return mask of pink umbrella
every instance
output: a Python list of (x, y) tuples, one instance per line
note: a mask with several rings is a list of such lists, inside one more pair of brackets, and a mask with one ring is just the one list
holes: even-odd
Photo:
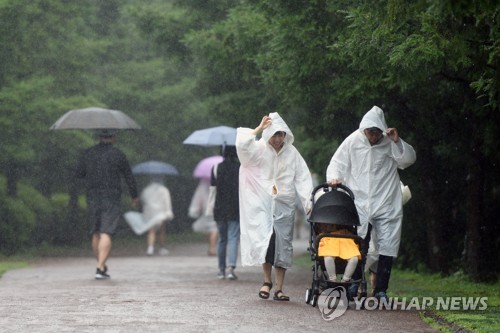
[(199, 162), (195, 168), (193, 173), (193, 177), (197, 178), (201, 178), (210, 179), (211, 177), (211, 171), (213, 166), (223, 161), (223, 157), (219, 155), (209, 157), (205, 158)]

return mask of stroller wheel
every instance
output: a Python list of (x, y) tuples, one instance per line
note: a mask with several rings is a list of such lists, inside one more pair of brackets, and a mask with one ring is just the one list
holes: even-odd
[(307, 290), (306, 288), (305, 298), (305, 302), (306, 304), (310, 304), (311, 300), (312, 292), (312, 290), (308, 288)]

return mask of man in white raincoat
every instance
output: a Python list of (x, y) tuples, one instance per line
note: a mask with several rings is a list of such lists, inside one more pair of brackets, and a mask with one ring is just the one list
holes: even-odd
[[(312, 189), (312, 183), (311, 174), (306, 163), (298, 151), (293, 145), (294, 137), (290, 129), (278, 113), (270, 113), (269, 116), (264, 116), (259, 126), (254, 129), (238, 127), (236, 142), (237, 153), (241, 163), (239, 180), (240, 214), (240, 227), (241, 257), (243, 266), (263, 265), (264, 283), (259, 292), (259, 297), (268, 299), (272, 286), (271, 272), (274, 265), (276, 289), (274, 296), (275, 300), (286, 301), (290, 299), (282, 292), (285, 272), (292, 264), (293, 249), (292, 245), (296, 194), (299, 198), (306, 213), (310, 210), (310, 196)], [(262, 132), (262, 138), (257, 141), (256, 136)]]
[(377, 279), (374, 294), (377, 299), (387, 299), (387, 292), (393, 260), (397, 256), (399, 248), (403, 213), (402, 206), (402, 196), (398, 168), (403, 169), (413, 164), (416, 159), (416, 154), (412, 146), (401, 139), (396, 128), (388, 128), (385, 121), (383, 110), (375, 105), (363, 118), (358, 129), (346, 138), (339, 147), (333, 156), (328, 167), (326, 177), (329, 184), (334, 185), (343, 183), (353, 191), (361, 225), (357, 234), (362, 237), (367, 236), (369, 224), (373, 228), (375, 251), (379, 253), (379, 261), (377, 269)]

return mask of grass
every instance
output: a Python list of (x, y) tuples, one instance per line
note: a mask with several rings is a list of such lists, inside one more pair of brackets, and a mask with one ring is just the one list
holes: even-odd
[(411, 297), (431, 297), (436, 300), (439, 297), (487, 297), (486, 303), (488, 308), (481, 310), (450, 310), (446, 311), (437, 309), (435, 305), (428, 310), (422, 311), (421, 316), (438, 327), (445, 331), (455, 331), (459, 327), (472, 332), (485, 333), (500, 332), (500, 281), (493, 284), (481, 283), (475, 283), (471, 281), (464, 274), (456, 274), (452, 276), (443, 277), (438, 274), (422, 274), (413, 272), (397, 270), (393, 270), (390, 283), (390, 290), (389, 296), (407, 297), (407, 299)]
[[(487, 333), (500, 332), (500, 281), (493, 284), (471, 282), (464, 274), (457, 274), (447, 277), (443, 277), (438, 274), (426, 274), (394, 269), (392, 271), (388, 296), (399, 298), (406, 297), (408, 305), (412, 297), (417, 297), (421, 305), (424, 297), (431, 297), (436, 304), (438, 297), (487, 297), (485, 310), (453, 310), (445, 311), (436, 309), (435, 304), (420, 312), (421, 318), (435, 328), (443, 332), (468, 332)], [(304, 255), (295, 259), (294, 263), (300, 266), (311, 267), (310, 255)]]
[(24, 261), (14, 260), (9, 259), (0, 257), (0, 278), (6, 271), (14, 269), (23, 268), (29, 266), (28, 262)]

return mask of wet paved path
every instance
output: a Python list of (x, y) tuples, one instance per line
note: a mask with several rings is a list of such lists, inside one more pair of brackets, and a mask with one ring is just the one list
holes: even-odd
[[(216, 257), (207, 257), (205, 244), (185, 244), (172, 247), (170, 256), (112, 256), (108, 263), (112, 280), (96, 281), (93, 277), (95, 262), (92, 258), (45, 259), (29, 268), (8, 271), (0, 281), (0, 332), (216, 332), (437, 332), (421, 321), (417, 311), (365, 311), (348, 310), (344, 315), (331, 321), (323, 320), (318, 309), (306, 304), (303, 299), (306, 288), (310, 287), (312, 275), (309, 269), (294, 267), (286, 273), (285, 291), (291, 298), (290, 303), (259, 299), (257, 293), (262, 279), (260, 267), (241, 267), (237, 269), (239, 280), (233, 281), (216, 279)], [(296, 243), (295, 253), (305, 252), (306, 246), (305, 241)]]

